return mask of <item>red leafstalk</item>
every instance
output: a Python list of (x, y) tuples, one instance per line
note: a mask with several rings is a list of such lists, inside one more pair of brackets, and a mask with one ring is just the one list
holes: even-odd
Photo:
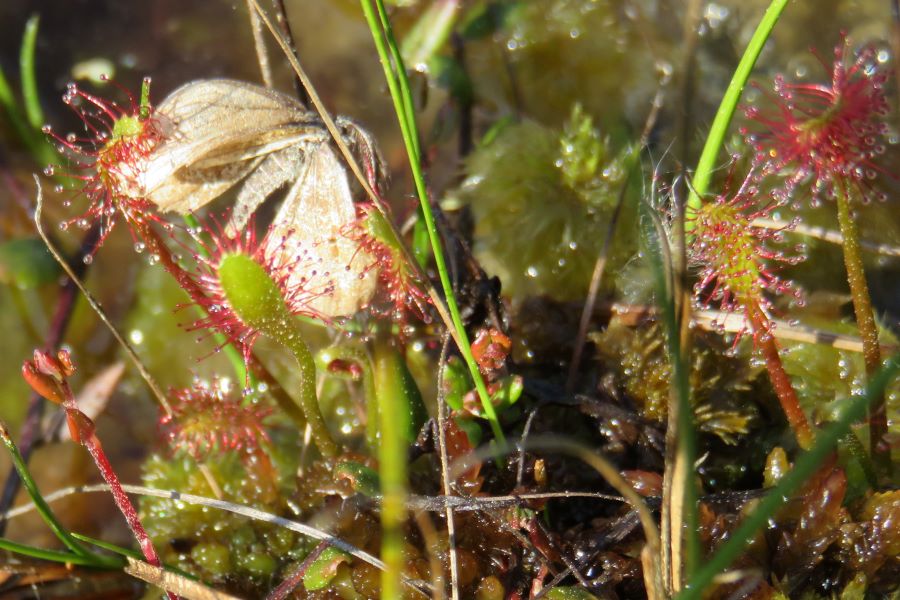
[[(96, 434), (94, 425), (90, 418), (80, 411), (67, 380), (76, 370), (67, 351), (62, 350), (55, 356), (41, 350), (35, 350), (33, 360), (23, 363), (23, 375), (35, 392), (42, 395), (50, 389), (50, 394), (45, 398), (62, 405), (66, 412), (67, 421), (72, 439), (86, 448), (91, 455), (104, 480), (109, 486), (114, 500), (139, 544), (143, 554), (149, 564), (156, 566), (162, 566), (159, 558), (146, 531), (141, 524), (137, 511), (122, 488), (118, 478), (109, 461)], [(174, 595), (167, 592), (168, 597), (175, 599)]]

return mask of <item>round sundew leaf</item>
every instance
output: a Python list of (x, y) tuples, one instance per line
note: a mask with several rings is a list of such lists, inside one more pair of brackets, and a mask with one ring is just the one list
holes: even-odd
[(262, 266), (250, 257), (243, 254), (232, 254), (224, 257), (218, 267), (218, 274), (221, 286), (232, 309), (245, 324), (258, 330), (269, 333), (275, 323), (286, 322), (290, 319), (284, 299), (277, 285)]

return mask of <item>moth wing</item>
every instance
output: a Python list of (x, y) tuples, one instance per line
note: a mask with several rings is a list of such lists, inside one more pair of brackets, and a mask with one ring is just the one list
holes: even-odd
[[(357, 217), (345, 169), (329, 145), (324, 143), (315, 147), (306, 159), (303, 172), (291, 188), (273, 222), (273, 232), (285, 240), (283, 249), (290, 250), (291, 243), (296, 247), (295, 254), (305, 256), (319, 278), (325, 277), (331, 281), (331, 292), (314, 298), (310, 303), (311, 308), (323, 316), (331, 318), (353, 314), (368, 303), (375, 292), (376, 276), (373, 258), (361, 249), (357, 241), (347, 235)], [(301, 282), (313, 279), (312, 275), (297, 268), (291, 276)]]
[(307, 138), (322, 138), (325, 134), (318, 117), (291, 97), (263, 87), (228, 79), (197, 80), (178, 88), (158, 105), (154, 113), (163, 135), (163, 141), (152, 154), (143, 175), (141, 183), (146, 194), (152, 192), (176, 171), (189, 167), (205, 169), (255, 157), (289, 146)]
[(183, 169), (176, 172), (154, 189), (147, 197), (163, 211), (172, 211), (184, 214), (191, 213), (214, 200), (254, 170), (263, 159), (257, 158), (228, 165), (203, 169)]
[(247, 178), (244, 182), (239, 193), (225, 231), (227, 236), (233, 237), (246, 226), (250, 216), (273, 192), (289, 181), (298, 177), (302, 172), (303, 167), (304, 151), (299, 145), (294, 145), (272, 153), (261, 159), (260, 163)]

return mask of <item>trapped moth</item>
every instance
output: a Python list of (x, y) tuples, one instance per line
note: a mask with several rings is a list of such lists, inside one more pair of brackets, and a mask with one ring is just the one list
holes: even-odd
[[(332, 148), (330, 135), (319, 117), (293, 98), (270, 89), (238, 81), (224, 79), (196, 80), (175, 90), (156, 107), (155, 116), (163, 140), (149, 158), (139, 182), (145, 197), (163, 211), (190, 213), (206, 205), (243, 180), (225, 230), (230, 238), (238, 234), (246, 225), (251, 214), (275, 191), (288, 184), (288, 191), (271, 226), (277, 252), (303, 252), (318, 275), (327, 274), (333, 282), (333, 292), (316, 299), (313, 307), (327, 319), (352, 314), (367, 304), (375, 293), (377, 274), (374, 258), (359, 247), (359, 243), (347, 235), (358, 219), (347, 172)], [(383, 173), (382, 160), (372, 137), (350, 119), (338, 117), (337, 124), (347, 144), (360, 159), (373, 187), (377, 188)], [(296, 277), (310, 276), (299, 268)]]

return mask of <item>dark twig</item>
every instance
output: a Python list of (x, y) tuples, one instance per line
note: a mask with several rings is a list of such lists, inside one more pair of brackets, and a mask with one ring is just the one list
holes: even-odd
[(308, 570), (311, 566), (332, 543), (328, 540), (322, 540), (303, 561), (296, 570), (286, 577), (266, 598), (266, 600), (283, 600), (300, 585)]
[(518, 454), (518, 461), (516, 481), (516, 488), (518, 489), (522, 487), (523, 482), (525, 458), (525, 449), (526, 441), (539, 408), (538, 406), (530, 411), (521, 435)]
[(647, 145), (650, 133), (655, 124), (663, 100), (662, 89), (659, 89), (653, 101), (638, 146), (631, 156), (633, 162), (628, 171), (619, 193), (618, 201), (611, 216), (602, 247), (596, 261), (582, 313), (570, 363), (566, 384), (566, 390), (570, 392), (574, 389), (585, 343), (588, 329), (595, 307), (606, 264), (609, 251), (625, 201), (628, 184), (632, 171), (638, 167), (640, 163), (637, 159)]
[[(283, 0), (273, 0), (273, 5), (275, 14), (276, 22), (289, 48), (297, 55), (297, 49), (290, 25), (287, 15), (285, 5)], [(292, 79), (296, 95), (303, 104), (309, 106), (311, 99), (298, 75), (294, 75)]]

